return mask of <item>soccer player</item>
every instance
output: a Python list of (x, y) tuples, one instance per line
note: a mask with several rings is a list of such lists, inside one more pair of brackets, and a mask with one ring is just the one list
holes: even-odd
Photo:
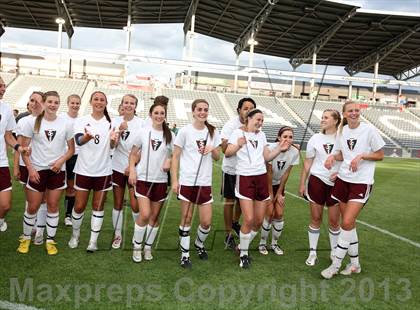
[[(207, 101), (203, 99), (197, 99), (193, 101), (191, 109), (193, 117), (193, 123), (180, 129), (174, 143), (174, 146), (171, 169), (172, 183), (172, 190), (176, 193), (181, 202), (181, 219), (179, 229), (181, 256), (181, 267), (186, 268), (191, 268), (191, 264), (189, 251), (190, 245), (190, 231), (194, 205), (198, 205), (199, 216), (200, 222), (197, 231), (197, 237), (194, 243), (199, 258), (203, 260), (207, 260), (208, 256), (204, 243), (209, 233), (212, 219), (212, 161), (220, 158), (220, 137), (216, 128), (207, 121), (209, 110), (209, 105)], [(180, 174), (178, 181), (178, 169)]]
[(118, 129), (120, 138), (114, 152), (112, 159), (112, 179), (114, 199), (114, 205), (112, 213), (112, 219), (114, 231), (114, 236), (112, 244), (112, 248), (117, 249), (121, 248), (122, 238), (123, 210), (125, 189), (128, 184), (128, 186), (129, 197), (133, 220), (135, 222), (139, 212), (137, 201), (134, 195), (134, 187), (128, 183), (129, 167), (129, 155), (137, 134), (142, 130), (143, 122), (139, 117), (135, 116), (135, 113), (138, 101), (137, 97), (128, 93), (122, 99), (120, 104), (123, 115), (113, 119), (112, 126)]
[(249, 246), (255, 236), (260, 228), (266, 212), (266, 201), (270, 198), (268, 190), (267, 173), (265, 162), (270, 161), (280, 153), (288, 148), (285, 142), (277, 143), (277, 146), (271, 150), (268, 146), (265, 134), (261, 130), (264, 118), (262, 111), (258, 109), (253, 109), (248, 112), (244, 125), (238, 129), (234, 130), (228, 141), (228, 146), (225, 152), (225, 156), (230, 157), (236, 155), (237, 159), (235, 174), (237, 175), (235, 190), (235, 195), (239, 199), (243, 217), (243, 221), (240, 232), (240, 262), (239, 266), (242, 268), (250, 268), (250, 262), (248, 252)]
[[(31, 113), (18, 119), (16, 129), (15, 131), (17, 139), (17, 143), (21, 145), (23, 143), (22, 130), (31, 119), (36, 117), (41, 114), (44, 109), (44, 93), (35, 91), (29, 96), (29, 101), (27, 105), (28, 109)], [(47, 205), (44, 198), (36, 214), (35, 227), (33, 229), (34, 238), (32, 242), (36, 245), (41, 245), (44, 241), (44, 233), (46, 225), (47, 213)], [(27, 189), (26, 185), (28, 180), (28, 171), (21, 155), (17, 152), (14, 153), (14, 177), (22, 184), (25, 196), (25, 212), (28, 206)]]
[[(133, 147), (130, 154), (129, 175), (129, 181), (136, 189), (136, 195), (140, 212), (135, 224), (134, 235), (134, 246), (132, 258), (135, 263), (141, 262), (143, 245), (144, 243), (144, 260), (153, 260), (153, 258), (151, 250), (159, 228), (159, 214), (167, 195), (168, 172), (170, 168), (170, 158), (172, 153), (173, 143), (175, 136), (168, 127), (166, 123), (166, 105), (155, 103), (149, 108), (149, 115), (152, 121), (152, 126), (144, 129), (136, 137), (133, 142)], [(141, 159), (136, 168), (136, 164), (139, 152)]]
[(361, 272), (361, 268), (358, 255), (358, 238), (356, 230), (356, 220), (363, 207), (368, 201), (374, 181), (375, 161), (383, 160), (384, 154), (383, 148), (385, 144), (377, 129), (371, 125), (360, 122), (360, 105), (351, 101), (347, 101), (343, 106), (343, 120), (340, 132), (336, 140), (337, 148), (336, 153), (329, 156), (324, 164), (327, 169), (331, 169), (337, 160), (342, 161), (331, 195), (334, 199), (338, 200), (342, 219), (341, 224), (341, 230), (339, 235), (336, 249), (332, 264), (326, 269), (321, 272), (321, 275), (328, 280), (338, 273), (343, 260), (347, 253), (350, 255), (350, 263), (339, 273), (343, 275), (348, 275)]
[(328, 210), (330, 251), (330, 258), (332, 259), (337, 245), (337, 241), (339, 233), (339, 221), (340, 213), (337, 201), (331, 197), (331, 193), (338, 170), (339, 166), (339, 161), (330, 169), (326, 169), (324, 164), (328, 156), (335, 153), (336, 147), (336, 134), (341, 121), (340, 113), (336, 110), (328, 109), (323, 112), (321, 120), (321, 132), (312, 136), (308, 142), (306, 152), (306, 156), (301, 174), (299, 194), (309, 200), (310, 212), (310, 223), (308, 229), (309, 246), (310, 250), (309, 255), (305, 263), (309, 266), (314, 266), (317, 261), (317, 248), (320, 231), (320, 226), (322, 222), (324, 206), (327, 206)]
[(95, 91), (90, 98), (90, 103), (92, 107), (92, 114), (77, 118), (74, 126), (75, 142), (80, 146), (78, 156), (74, 170), (75, 174), (75, 183), (74, 188), (76, 189), (75, 202), (72, 214), (72, 223), (73, 229), (72, 236), (68, 244), (70, 248), (77, 248), (79, 244), (80, 230), (84, 215), (84, 211), (88, 202), (90, 191), (93, 191), (92, 205), (91, 232), (89, 243), (86, 252), (91, 253), (97, 251), (97, 240), (102, 226), (104, 214), (103, 208), (105, 192), (112, 189), (111, 179), (112, 175), (111, 157), (110, 156), (111, 148), (114, 148), (118, 142), (118, 133), (111, 126), (111, 120), (106, 108), (107, 100), (106, 96), (103, 92)]
[(60, 101), (58, 93), (54, 91), (49, 91), (44, 94), (44, 111), (36, 117), (32, 117), (26, 122), (22, 128), (22, 144), (25, 148), (31, 145), (32, 151), (30, 156), (24, 154), (23, 159), (28, 170), (27, 191), (28, 207), (24, 214), (23, 223), (23, 237), (19, 239), (20, 244), (17, 250), (19, 253), (26, 254), (29, 250), (32, 229), (35, 223), (37, 212), (44, 198), (44, 192), (47, 205), (47, 210), (46, 225), (47, 235), (46, 248), (48, 255), (56, 255), (58, 252), (54, 238), (57, 230), (59, 218), (59, 201), (64, 188), (66, 187), (65, 168), (65, 162), (74, 154), (74, 145), (72, 124), (67, 122), (65, 118), (61, 116), (57, 116)]
[[(270, 248), (277, 255), (284, 255), (283, 251), (278, 244), (278, 239), (280, 238), (284, 225), (284, 218), (283, 220), (285, 201), (285, 187), (291, 171), (293, 167), (299, 164), (299, 151), (295, 145), (293, 145), (293, 128), (286, 126), (279, 128), (279, 130), (276, 141), (282, 144), (287, 145), (287, 149), (278, 154), (271, 162), (267, 164), (268, 180), (268, 190), (270, 195), (270, 199), (267, 203), (267, 208), (261, 231), (261, 237), (258, 249), (261, 254), (268, 255), (267, 240), (270, 230), (272, 231), (272, 239)], [(269, 145), (270, 150), (275, 149), (278, 143), (274, 143)]]
[[(77, 160), (77, 156), (79, 148), (76, 144), (74, 155), (70, 159), (66, 161), (66, 175), (67, 185), (65, 197), (64, 202), (65, 210), (66, 208), (64, 222), (66, 226), (72, 226), (71, 216), (74, 205), (75, 200), (74, 179), (74, 168)], [(77, 119), (81, 104), (81, 100), (80, 96), (76, 94), (73, 94), (67, 97), (67, 105), (68, 109), (67, 113), (62, 113), (62, 117), (63, 115), (71, 124), (72, 128), (76, 119)]]
[[(221, 193), (224, 198), (224, 220), (226, 236), (225, 239), (225, 246), (235, 250), (236, 247), (235, 240), (231, 232), (233, 227), (239, 237), (240, 230), (239, 219), (241, 213), (239, 204), (235, 196), (235, 189), (236, 177), (235, 173), (236, 165), (236, 156), (226, 157), (224, 155), (222, 163), (222, 184)], [(238, 103), (237, 110), (238, 116), (228, 121), (223, 127), (221, 133), (221, 138), (222, 142), (221, 147), (223, 152), (225, 152), (228, 145), (228, 141), (230, 136), (234, 130), (240, 128), (244, 124), (248, 111), (256, 107), (255, 101), (251, 98), (242, 98)], [(235, 209), (235, 217), (233, 213)]]
[(5, 221), (5, 217), (11, 207), (12, 193), (12, 186), (7, 153), (7, 148), (6, 144), (14, 148), (19, 153), (24, 151), (24, 148), (18, 144), (12, 133), (16, 126), (15, 119), (11, 107), (2, 101), (4, 95), (6, 90), (6, 85), (3, 79), (0, 76), (0, 232), (3, 232), (7, 230), (7, 224)]

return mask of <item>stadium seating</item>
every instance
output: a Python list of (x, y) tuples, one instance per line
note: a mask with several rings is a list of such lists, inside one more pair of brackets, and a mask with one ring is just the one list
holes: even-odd
[(46, 91), (53, 90), (57, 91), (60, 95), (61, 102), (60, 111), (67, 111), (66, 102), (66, 98), (73, 93), (82, 96), (88, 82), (85, 80), (80, 80), (46, 77), (25, 75), (21, 75), (14, 80), (8, 88), (4, 97), (5, 101), (10, 103), (14, 109), (25, 110), (30, 94), (34, 91)]
[(16, 76), (16, 74), (12, 73), (0, 72), (0, 76), (4, 81), (7, 87), (15, 78)]

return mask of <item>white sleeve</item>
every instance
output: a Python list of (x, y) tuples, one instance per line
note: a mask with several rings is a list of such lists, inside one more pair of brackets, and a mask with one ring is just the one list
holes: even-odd
[(239, 129), (235, 130), (234, 130), (230, 136), (228, 140), (228, 144), (238, 145), (236, 144), (238, 144), (238, 140), (241, 130)]
[(186, 140), (186, 132), (185, 128), (187, 127), (185, 127), (181, 129), (175, 139), (174, 144), (174, 145), (178, 146), (182, 149), (184, 148)]
[(262, 138), (262, 142), (264, 147), (268, 145), (268, 144), (265, 133), (261, 132), (263, 133)]
[(215, 129), (214, 134), (212, 141), (213, 143), (213, 147), (216, 148), (221, 145), (221, 139), (219, 133), (217, 129)]
[(66, 141), (71, 140), (74, 136), (73, 122), (68, 121), (66, 124)]
[(77, 119), (74, 124), (74, 135), (79, 134), (84, 134), (85, 132), (85, 126), (84, 122), (80, 119)]
[(383, 139), (379, 133), (375, 128), (371, 127), (371, 132), (370, 145), (373, 151), (375, 152), (383, 148), (385, 144), (384, 140)]
[(292, 160), (291, 165), (292, 166), (294, 166), (299, 165), (299, 161), (300, 157), (299, 154), (300, 154), (299, 150), (298, 150), (293, 146), (290, 147), (292, 148), (296, 151)]
[(231, 122), (229, 122), (225, 124), (226, 125), (222, 127), (221, 134), (221, 139), (228, 140), (230, 140), (229, 139), (233, 132), (234, 131), (231, 125)]
[(338, 134), (336, 137), (335, 144), (335, 154), (342, 150), (341, 139), (342, 141), (342, 134)]
[(34, 129), (34, 124), (36, 120), (36, 118), (33, 118), (34, 121), (27, 121), (22, 125), (21, 130), (21, 134), (22, 136), (31, 138), (33, 137)]
[(306, 158), (314, 158), (316, 154), (316, 150), (314, 146), (314, 142), (315, 136), (312, 136), (309, 140), (307, 145), (306, 154)]
[(10, 131), (15, 130), (16, 126), (16, 123), (15, 118), (14, 118), (12, 113), (11, 112), (8, 120), (8, 121), (6, 125), (6, 131)]

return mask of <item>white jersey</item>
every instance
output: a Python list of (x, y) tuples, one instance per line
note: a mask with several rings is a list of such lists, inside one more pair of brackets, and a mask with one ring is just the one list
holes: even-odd
[[(34, 132), (34, 126), (36, 121), (36, 117), (28, 117), (28, 121), (23, 124), (21, 135), (31, 139), (31, 150), (30, 160), (33, 166), (37, 171), (42, 170), (50, 169), (55, 161), (65, 154), (67, 147), (67, 142), (73, 138), (73, 131), (71, 123), (67, 122), (65, 118), (61, 116), (57, 116), (55, 120), (49, 121), (43, 118), (38, 132)], [(65, 171), (65, 165), (63, 164), (60, 170)]]
[(326, 184), (331, 186), (335, 183), (330, 180), (330, 176), (338, 171), (341, 162), (337, 161), (330, 171), (324, 165), (326, 160), (328, 156), (336, 152), (336, 134), (328, 135), (321, 133), (317, 133), (310, 138), (307, 145), (306, 154), (306, 158), (313, 158), (313, 162), (309, 172), (310, 174), (315, 176), (322, 180)]
[[(228, 121), (223, 127), (221, 133), (221, 139), (224, 139), (228, 141), (231, 135), (235, 129), (239, 129), (243, 124), (240, 121), (240, 120), (239, 116), (236, 117)], [(225, 155), (223, 158), (222, 166), (222, 170), (223, 172), (231, 175), (235, 175), (236, 171), (236, 163), (237, 161), (236, 156), (226, 157)]]
[(75, 136), (78, 134), (84, 134), (86, 129), (93, 134), (94, 138), (81, 146), (80, 147), (78, 156), (74, 170), (75, 173), (82, 175), (95, 177), (112, 175), (110, 137), (111, 129), (111, 125), (107, 120), (105, 116), (99, 120), (95, 120), (90, 114), (77, 119), (74, 125), (74, 132)]
[[(284, 174), (290, 166), (299, 165), (299, 151), (295, 147), (291, 146), (287, 151), (281, 153), (277, 156), (270, 162), (272, 166), (272, 185), (278, 185), (281, 183), (281, 179)], [(278, 143), (270, 143), (269, 145), (270, 151), (277, 147)]]
[(342, 152), (343, 156), (343, 160), (338, 173), (339, 178), (347, 182), (361, 184), (374, 184), (374, 179), (375, 161), (361, 160), (358, 168), (356, 172), (352, 172), (349, 168), (351, 162), (358, 154), (375, 152), (383, 148), (385, 143), (377, 130), (371, 124), (361, 123), (356, 129), (350, 129), (347, 125), (343, 127), (342, 134), (337, 137), (337, 150)]
[(137, 146), (141, 149), (141, 159), (137, 166), (137, 179), (144, 181), (158, 183), (168, 183), (168, 173), (162, 170), (162, 166), (165, 160), (171, 156), (175, 136), (171, 131), (172, 139), (170, 144), (166, 144), (163, 133), (163, 130), (159, 131), (152, 128), (148, 128), (140, 132), (133, 141), (133, 144)]
[(265, 133), (261, 131), (256, 132), (246, 132), (241, 129), (236, 129), (232, 134), (229, 139), (228, 144), (238, 145), (238, 139), (245, 136), (247, 143), (240, 148), (236, 154), (237, 160), (235, 174), (245, 176), (261, 175), (267, 172), (264, 157), (263, 155), (264, 149), (268, 144), (267, 142)]
[(192, 124), (189, 124), (179, 130), (178, 135), (176, 136), (174, 144), (182, 149), (180, 161), (180, 173), (179, 182), (181, 185), (192, 186), (212, 186), (212, 157), (211, 152), (204, 156), (198, 151), (207, 145), (212, 145), (214, 148), (219, 146), (221, 142), (219, 133), (216, 128), (214, 132), (213, 138), (211, 138), (207, 128), (200, 130), (194, 128)]
[[(112, 169), (121, 173), (124, 173), (129, 164), (128, 160), (135, 138), (142, 129), (143, 125), (143, 121), (138, 117), (134, 115), (133, 119), (127, 122), (127, 129), (120, 132), (119, 142), (114, 151), (112, 158)], [(123, 116), (118, 116), (112, 120), (112, 127), (118, 130), (119, 127), (124, 120)]]
[[(73, 133), (74, 131), (74, 124), (77, 118), (78, 117), (74, 118), (68, 115), (68, 113), (63, 112), (58, 115), (62, 117), (67, 120), (66, 121), (70, 123), (73, 129)], [(79, 151), (79, 147), (76, 143), (75, 146), (75, 150), (74, 155), (77, 155)]]
[(4, 136), (7, 131), (12, 131), (16, 128), (16, 124), (11, 107), (7, 104), (3, 102), (0, 102), (0, 158), (0, 167), (8, 167), (7, 147), (6, 142)]

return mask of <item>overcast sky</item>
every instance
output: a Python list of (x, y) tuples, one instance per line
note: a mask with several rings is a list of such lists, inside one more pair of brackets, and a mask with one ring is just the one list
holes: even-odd
[[(183, 37), (182, 24), (162, 24), (160, 25), (134, 25), (134, 30), (132, 37), (131, 51), (136, 54), (173, 59), (182, 59)], [(121, 30), (108, 30), (88, 28), (76, 28), (72, 41), (72, 48), (86, 50), (106, 51), (125, 52), (125, 32)], [(235, 54), (233, 50), (233, 44), (198, 34), (195, 35), (193, 58), (200, 61), (230, 64), (235, 64)], [(6, 28), (6, 32), (0, 39), (0, 43), (17, 43), (41, 45), (53, 47), (57, 45), (57, 32)], [(356, 5), (365, 9), (407, 12), (420, 14), (420, 0), (340, 0), (344, 3)], [(180, 70), (180, 68), (168, 68), (164, 69), (149, 65), (141, 64), (133, 64), (130, 68), (130, 73), (151, 74), (157, 77), (164, 78)], [(264, 59), (270, 69), (292, 70), (287, 59), (255, 54), (254, 63), (255, 67), (264, 67)], [(346, 74), (342, 68), (336, 68), (330, 67), (327, 72), (331, 74)], [(243, 52), (240, 57), (240, 63), (244, 65), (248, 64), (248, 52)], [(306, 72), (311, 72), (310, 65), (301, 65), (297, 71)], [(66, 36), (63, 36), (63, 47), (67, 46)], [(323, 68), (318, 65), (318, 71), (322, 72)]]

